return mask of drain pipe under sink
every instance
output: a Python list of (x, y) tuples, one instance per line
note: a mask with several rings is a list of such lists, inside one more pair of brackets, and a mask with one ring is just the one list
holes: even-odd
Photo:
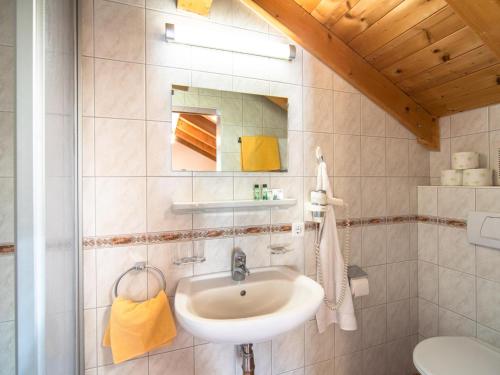
[(240, 349), (242, 356), (242, 365), (243, 375), (254, 375), (255, 365), (253, 349), (253, 344), (242, 344), (244, 345), (240, 345)]

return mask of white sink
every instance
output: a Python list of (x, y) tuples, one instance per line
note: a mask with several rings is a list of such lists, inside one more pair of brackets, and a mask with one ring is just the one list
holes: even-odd
[(194, 336), (216, 343), (244, 344), (262, 342), (296, 327), (313, 316), (322, 302), (324, 294), (323, 288), (315, 281), (285, 266), (252, 269), (245, 281), (237, 282), (232, 280), (230, 272), (210, 274), (181, 279), (178, 285), (175, 297), (175, 311), (179, 323)]

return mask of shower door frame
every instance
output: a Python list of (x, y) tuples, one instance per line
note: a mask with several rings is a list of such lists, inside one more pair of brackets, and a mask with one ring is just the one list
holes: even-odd
[[(16, 0), (16, 112), (15, 221), (16, 297), (16, 375), (45, 375), (46, 364), (45, 347), (46, 343), (45, 320), (45, 252), (46, 248), (45, 237), (46, 192), (45, 187), (45, 99), (44, 75), (45, 71), (44, 44), (45, 0)], [(83, 347), (81, 343), (81, 251), (80, 210), (78, 205), (80, 185), (78, 157), (75, 157), (75, 210), (77, 214), (75, 231), (77, 242), (75, 261), (75, 305), (75, 325), (76, 329), (74, 374), (80, 374)], [(76, 25), (77, 0), (70, 0), (74, 2), (74, 75), (75, 79), (74, 128), (75, 154), (79, 148), (78, 120), (80, 108), (77, 104), (78, 82), (77, 55), (78, 49)]]

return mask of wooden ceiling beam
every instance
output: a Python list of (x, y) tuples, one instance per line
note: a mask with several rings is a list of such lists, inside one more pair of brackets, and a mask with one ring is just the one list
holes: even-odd
[(204, 115), (196, 114), (182, 113), (180, 116), (181, 119), (192, 124), (192, 125), (197, 127), (209, 134), (215, 137), (216, 135), (216, 124), (203, 116)]
[(241, 0), (281, 30), (358, 89), (399, 121), (416, 136), (419, 141), (430, 149), (439, 149), (439, 129), (435, 118), (400, 89), (393, 83), (374, 68), (352, 49), (292, 0)]
[(199, 14), (203, 16), (208, 16), (212, 4), (212, 0), (177, 0), (177, 8), (182, 10)]
[(455, 12), (461, 16), (465, 23), (479, 35), (485, 44), (489, 46), (499, 59), (500, 57), (500, 1), (496, 0), (446, 0), (450, 7), (454, 9)]

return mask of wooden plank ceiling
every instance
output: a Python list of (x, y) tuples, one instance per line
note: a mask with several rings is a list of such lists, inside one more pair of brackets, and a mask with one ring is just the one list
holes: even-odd
[(500, 102), (500, 0), (278, 0), (241, 0), (267, 19), (395, 117), (418, 137), (420, 142), (432, 149), (439, 149), (439, 136), (435, 121), (437, 117)]
[(432, 115), (441, 116), (482, 106), (500, 102), (500, 1), (494, 0), (293, 0), (403, 91)]

